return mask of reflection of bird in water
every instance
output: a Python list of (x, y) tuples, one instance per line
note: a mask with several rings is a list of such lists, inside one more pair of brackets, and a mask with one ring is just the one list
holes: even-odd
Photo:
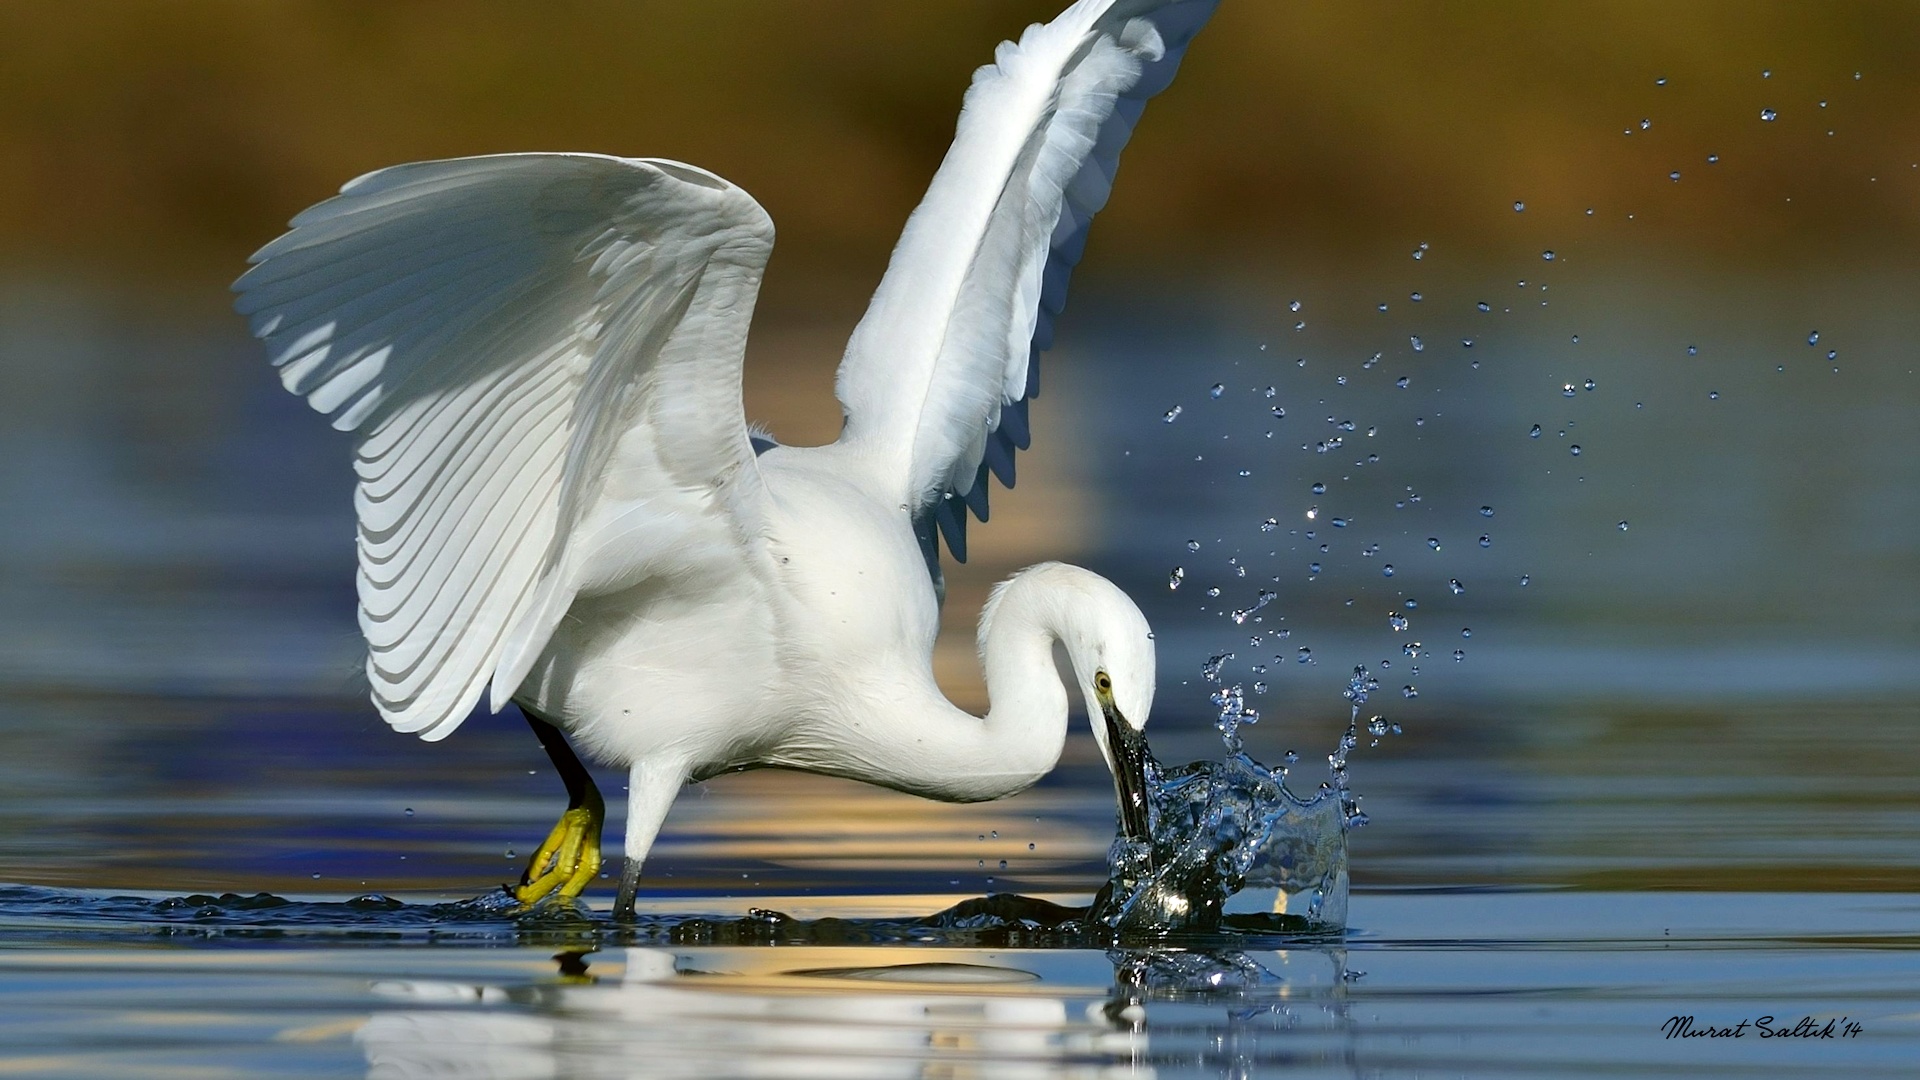
[(620, 911), (630, 912), (640, 865), (681, 785), (730, 770), (772, 765), (843, 776), (955, 802), (999, 798), (1025, 789), (1058, 761), (1069, 703), (1050, 655), (1063, 644), (1118, 787), (1125, 829), (1145, 835), (1143, 727), (1154, 688), (1154, 651), (1144, 617), (1117, 587), (1086, 571), (1053, 563), (1023, 571), (999, 588), (981, 616), (980, 646), (992, 707), (983, 721), (952, 706), (934, 684), (929, 657), (937, 629), (940, 539), (964, 559), (966, 513), (986, 519), (988, 472), (1012, 484), (1014, 451), (1028, 444), (1027, 406), (1068, 278), (1143, 102), (1164, 87), (1217, 0), (1081, 0), (1050, 24), (1033, 27), (974, 75), (954, 140), (847, 349), (836, 381), (846, 427), (832, 446), (789, 449), (750, 432), (741, 413), (742, 358), (749, 320), (774, 230), (748, 194), (709, 172), (673, 162), (568, 154), (518, 154), (403, 165), (369, 174), (299, 215), (234, 287), (287, 387), (357, 436), (358, 589), (374, 703), (392, 726), (434, 740), (452, 733), (478, 702), (520, 702), (568, 784), (572, 805), (532, 860), (518, 896), (577, 895), (598, 872), (602, 800), (561, 731), (597, 758), (632, 769)]
[(585, 956), (562, 953), (560, 979), (509, 986), (424, 980), (379, 982), (374, 992), (393, 1007), (374, 1013), (354, 1034), (374, 1077), (922, 1077), (926, 1076), (1039, 1077), (1153, 1076), (1156, 1056), (1219, 1075), (1265, 1075), (1270, 1067), (1319, 1068), (1315, 1075), (1353, 1075), (1342, 949), (1300, 949), (1249, 954), (1164, 950), (1068, 951), (1049, 954), (1047, 979), (970, 952), (949, 952), (967, 961), (790, 970), (789, 950), (730, 950), (708, 959), (697, 953), (680, 963), (751, 969), (731, 975), (682, 972), (672, 952), (633, 947)]

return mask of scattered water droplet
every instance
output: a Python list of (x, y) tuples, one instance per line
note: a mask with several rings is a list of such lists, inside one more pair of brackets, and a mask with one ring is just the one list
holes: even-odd
[(1383, 564), (1382, 571), (1382, 575), (1386, 577), (1392, 577), (1396, 571), (1392, 563)]
[(1224, 385), (1220, 383), (1216, 383), (1211, 386), (1209, 390), (1209, 394), (1211, 398), (1216, 399), (1220, 398), (1224, 392)]
[(1395, 379), (1395, 387), (1403, 389), (1408, 387), (1410, 383), (1410, 378), (1403, 376)]
[(1304, 646), (1298, 648), (1297, 653), (1297, 659), (1298, 663), (1305, 664), (1312, 663), (1311, 648)]
[(1403, 697), (1410, 699), (1418, 698), (1418, 690), (1411, 684), (1407, 684), (1402, 688)]
[(1472, 632), (1470, 627), (1463, 627), (1461, 631), (1461, 638), (1470, 638)]
[(1570, 453), (1574, 456), (1579, 456), (1582, 452), (1581, 446), (1577, 444), (1573, 444), (1570, 448)]
[(1483, 301), (1476, 303), (1477, 310), (1484, 312), (1490, 312), (1491, 308), (1489, 303)]
[(1221, 591), (1219, 587), (1211, 587), (1206, 591), (1206, 595), (1210, 598), (1216, 598), (1221, 595)]
[(1405, 602), (1405, 607), (1409, 610), (1417, 609), (1418, 603), (1416, 599), (1409, 598)]
[(1650, 128), (1651, 124), (1650, 118), (1643, 118), (1639, 124), (1640, 130), (1646, 130)]
[(1459, 595), (1464, 593), (1465, 589), (1464, 585), (1456, 578), (1454, 579), (1449, 579), (1448, 585), (1451, 592), (1455, 595)]
[(1423, 299), (1423, 295), (1420, 291), (1415, 291), (1410, 294), (1410, 300), (1414, 302), (1421, 302)]
[(1771, 108), (1763, 108), (1760, 113), (1760, 118), (1765, 122), (1773, 122), (1777, 117), (1777, 112)]
[(1668, 80), (1664, 77), (1660, 77), (1655, 80), (1657, 86), (1665, 86)]
[(1344, 528), (1349, 524), (1348, 519), (1340, 517), (1335, 517), (1331, 519), (1331, 524), (1337, 528)]
[(1163, 414), (1163, 422), (1170, 424), (1176, 420), (1183, 412), (1183, 406), (1176, 405)]
[(1286, 416), (1286, 411), (1284, 407), (1278, 406), (1274, 406), (1270, 411), (1273, 416), (1278, 419), (1284, 419)]
[(1710, 400), (1718, 400), (1720, 396), (1719, 391), (1710, 391), (1708, 396)]
[(1453, 651), (1453, 658), (1457, 663), (1463, 661), (1465, 655), (1464, 650), (1457, 649)]
[(1432, 550), (1437, 551), (1441, 550), (1441, 541), (1436, 537), (1427, 537), (1427, 544)]
[(1409, 337), (1411, 345), (1414, 351), (1419, 352), (1424, 350), (1424, 345), (1422, 340), (1417, 334)]
[(1317, 504), (1313, 506), (1310, 506), (1305, 515), (1308, 520), (1314, 520), (1317, 518), (1318, 510)]
[(1525, 202), (1517, 200), (1513, 204), (1513, 208), (1515, 212), (1523, 212), (1525, 209)]
[(1484, 505), (1478, 510), (1482, 517), (1490, 517), (1494, 516), (1494, 509), (1489, 505)]
[(1807, 344), (1811, 346), (1815, 345), (1819, 342), (1820, 334), (1818, 330), (1811, 331), (1807, 338)]
[(1289, 310), (1293, 312), (1297, 312), (1301, 310), (1302, 304), (1298, 299), (1290, 301)]
[(1697, 346), (1693, 345), (1688, 345), (1686, 351), (1688, 356), (1696, 355), (1698, 351)]
[(1491, 540), (1490, 535), (1482, 534), (1479, 538), (1478, 542), (1480, 547), (1487, 548), (1491, 546)]
[(1170, 591), (1176, 591), (1183, 582), (1185, 575), (1184, 567), (1180, 566), (1175, 566), (1170, 572), (1168, 580), (1168, 587)]
[(1679, 170), (1674, 170), (1669, 173), (1670, 181), (1677, 182), (1681, 179), (1681, 174)]
[(1260, 529), (1263, 532), (1271, 532), (1277, 529), (1278, 523), (1276, 518), (1270, 517), (1261, 522)]
[(1186, 547), (1191, 552), (1196, 552), (1200, 549), (1201, 543), (1196, 539), (1189, 539), (1186, 543)]
[(1552, 261), (1556, 259), (1556, 254), (1553, 250), (1550, 249), (1543, 251), (1542, 256), (1543, 260), (1548, 261)]
[(1315, 482), (1310, 489), (1314, 494), (1324, 494), (1326, 490), (1326, 484), (1323, 482)]
[(1620, 532), (1628, 531), (1629, 527), (1629, 522), (1626, 520), (1622, 520), (1618, 522), (1617, 528)]
[(1403, 632), (1408, 629), (1409, 621), (1403, 614), (1398, 611), (1389, 611), (1389, 622), (1391, 629), (1397, 632)]
[(1596, 381), (1590, 378), (1583, 383), (1584, 390), (1591, 391), (1596, 389), (1597, 385)]
[(1519, 585), (1522, 587), (1527, 587), (1530, 583), (1530, 575), (1524, 574), (1519, 578)]
[(1538, 439), (1542, 432), (1542, 427), (1538, 424), (1533, 424), (1529, 432), (1529, 437)]
[(1715, 153), (1713, 154), (1709, 154), (1706, 160), (1710, 164), (1717, 164), (1719, 160), (1719, 155)]

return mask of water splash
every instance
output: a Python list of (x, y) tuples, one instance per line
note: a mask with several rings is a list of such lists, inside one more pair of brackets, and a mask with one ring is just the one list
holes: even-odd
[[(1226, 752), (1223, 759), (1167, 767), (1148, 757), (1150, 840), (1116, 839), (1109, 852), (1110, 878), (1088, 913), (1089, 920), (1123, 934), (1163, 934), (1213, 930), (1247, 921), (1278, 920), (1324, 931), (1339, 931), (1345, 924), (1348, 889), (1346, 832), (1368, 822), (1349, 786), (1347, 758), (1359, 741), (1359, 710), (1380, 684), (1365, 667), (1356, 667), (1343, 696), (1350, 704), (1350, 721), (1335, 751), (1328, 756), (1329, 773), (1316, 792), (1304, 797), (1287, 786), (1287, 773), (1298, 757), (1289, 752), (1280, 768), (1269, 768), (1244, 751), (1241, 726), (1259, 721), (1258, 711), (1248, 706), (1242, 685), (1224, 683), (1221, 672), (1233, 654), (1221, 653), (1201, 666), (1204, 679), (1217, 687), (1211, 695)], [(1399, 729), (1375, 716), (1367, 730), (1377, 735)]]

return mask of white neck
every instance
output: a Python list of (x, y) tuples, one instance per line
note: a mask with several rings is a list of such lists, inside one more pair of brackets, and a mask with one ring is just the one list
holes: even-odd
[[(982, 719), (951, 705), (933, 682), (930, 666), (913, 673), (905, 690), (896, 682), (851, 706), (860, 714), (832, 727), (835, 744), (801, 766), (947, 801), (983, 801), (1008, 796), (1029, 787), (1058, 763), (1067, 731), (1069, 697), (1052, 657), (1055, 641), (1074, 641), (1079, 624), (1092, 616), (1080, 602), (1082, 594), (1051, 575), (1030, 571), (1007, 582), (982, 614), (980, 647), (991, 710)], [(1091, 680), (1092, 671), (1075, 671), (1080, 682)]]

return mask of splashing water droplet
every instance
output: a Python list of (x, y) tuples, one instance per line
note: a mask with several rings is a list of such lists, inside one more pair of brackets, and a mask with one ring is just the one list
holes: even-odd
[(1298, 299), (1290, 301), (1289, 310), (1292, 312), (1297, 312), (1301, 310), (1302, 304)]
[(1215, 383), (1209, 389), (1209, 394), (1211, 398), (1218, 399), (1223, 395), (1225, 387), (1220, 383)]
[(1525, 209), (1525, 202), (1517, 200), (1513, 204), (1513, 208), (1515, 212), (1523, 212)]
[(1483, 505), (1479, 510), (1480, 515), (1484, 517), (1490, 517), (1494, 516), (1494, 508), (1489, 505)]
[(1389, 624), (1392, 629), (1397, 632), (1403, 632), (1408, 629), (1409, 621), (1405, 616), (1398, 611), (1390, 611), (1388, 615)]
[(1697, 346), (1691, 345), (1687, 345), (1686, 351), (1688, 356), (1697, 355), (1698, 350)]
[(1276, 518), (1270, 517), (1264, 520), (1260, 526), (1260, 531), (1265, 532), (1271, 532), (1276, 530), (1279, 524)]
[(1410, 383), (1410, 378), (1405, 376), (1395, 379), (1395, 387), (1403, 389), (1408, 387)]
[(1522, 587), (1527, 587), (1530, 583), (1530, 575), (1523, 574), (1519, 580), (1519, 585)]
[(1543, 251), (1542, 256), (1543, 260), (1548, 261), (1554, 261), (1556, 257), (1556, 253), (1553, 250), (1550, 249)]
[(1417, 688), (1411, 684), (1407, 684), (1402, 688), (1403, 697), (1410, 699), (1416, 698), (1419, 696)]
[(1191, 552), (1196, 552), (1200, 549), (1201, 543), (1196, 539), (1189, 539), (1186, 543), (1186, 548)]
[(1184, 579), (1185, 575), (1184, 567), (1176, 566), (1169, 572), (1168, 585), (1169, 591), (1177, 591)]
[(1442, 546), (1440, 540), (1436, 537), (1427, 537), (1427, 543), (1430, 548), (1435, 551), (1440, 551)]
[(1449, 579), (1448, 585), (1451, 592), (1455, 595), (1459, 595), (1465, 592), (1465, 586), (1457, 579)]
[(1331, 524), (1337, 528), (1345, 528), (1349, 523), (1348, 519), (1340, 517), (1335, 517), (1331, 519)]
[(1771, 108), (1763, 108), (1760, 113), (1760, 118), (1765, 122), (1771, 122), (1777, 119), (1777, 111)]
[(1542, 429), (1540, 424), (1533, 424), (1529, 432), (1529, 437), (1536, 439), (1541, 435)]
[(1490, 547), (1492, 542), (1490, 536), (1486, 534), (1482, 534), (1479, 538), (1478, 542), (1480, 547), (1485, 548)]
[(1175, 405), (1163, 414), (1163, 422), (1170, 424), (1174, 422), (1183, 412), (1183, 407), (1179, 405)]
[(1617, 525), (1617, 529), (1623, 532), (1629, 530), (1629, 522), (1626, 520), (1620, 520)]
[(1424, 344), (1421, 338), (1414, 334), (1410, 339), (1411, 346), (1414, 351), (1419, 352), (1424, 350)]
[(1575, 444), (1570, 447), (1570, 453), (1574, 456), (1579, 456), (1582, 452), (1581, 445)]
[(1270, 590), (1261, 590), (1257, 595), (1255, 603), (1246, 609), (1233, 611), (1230, 616), (1237, 625), (1245, 623), (1246, 619), (1267, 606), (1276, 598), (1277, 594)]
[(1464, 650), (1458, 649), (1453, 651), (1453, 658), (1456, 663), (1463, 661), (1465, 655)]
[(1576, 396), (1576, 387), (1571, 383), (1566, 383), (1563, 387), (1563, 396), (1570, 398)]
[(1395, 569), (1392, 563), (1383, 564), (1382, 571), (1382, 576), (1387, 577), (1394, 577)]
[(1596, 389), (1597, 385), (1596, 381), (1590, 378), (1583, 383), (1584, 390), (1591, 391)]
[(1674, 170), (1669, 173), (1669, 180), (1673, 182), (1677, 182), (1681, 179), (1681, 174), (1679, 170)]
[(1819, 331), (1815, 330), (1810, 332), (1807, 338), (1807, 344), (1810, 346), (1816, 345), (1820, 339), (1820, 335)]

